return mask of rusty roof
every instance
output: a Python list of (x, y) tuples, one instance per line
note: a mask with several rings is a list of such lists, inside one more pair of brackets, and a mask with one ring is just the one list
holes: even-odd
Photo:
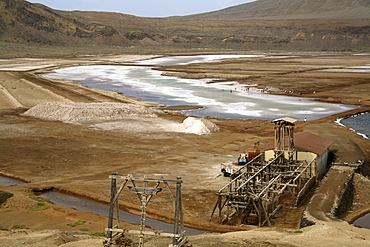
[[(299, 149), (321, 155), (331, 146), (334, 141), (325, 138), (311, 133), (300, 133), (294, 135), (294, 148)], [(274, 149), (274, 141), (264, 148), (264, 150), (269, 150)], [(285, 137), (285, 146), (287, 146), (288, 142), (288, 137)]]

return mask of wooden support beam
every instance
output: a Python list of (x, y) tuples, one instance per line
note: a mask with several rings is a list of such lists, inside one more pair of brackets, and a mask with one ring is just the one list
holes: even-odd
[[(118, 230), (115, 226), (113, 228), (114, 208), (117, 209), (116, 215), (117, 213), (116, 219), (119, 220), (118, 215), (118, 198), (128, 182), (132, 184), (126, 187), (136, 193), (139, 199), (141, 206), (140, 230), (138, 231), (131, 230), (125, 232), (136, 233), (140, 235), (139, 247), (144, 247), (144, 235), (148, 234), (151, 235), (156, 235), (169, 236), (173, 238), (171, 246), (181, 246), (188, 240), (184, 236), (183, 214), (181, 196), (181, 188), (182, 180), (179, 176), (176, 180), (160, 178), (149, 178), (146, 176), (139, 178), (134, 177), (130, 174), (127, 176), (118, 176), (114, 173), (108, 177), (111, 178), (111, 193), (108, 224), (107, 236), (104, 246), (110, 246), (114, 241), (112, 234), (113, 232), (117, 232), (122, 235), (116, 234), (114, 237), (122, 236), (125, 231), (121, 229), (118, 221)], [(162, 191), (163, 189), (159, 187), (163, 183), (169, 194), (171, 201), (174, 206), (174, 231), (172, 234), (146, 231), (145, 229), (146, 207), (154, 195)], [(169, 183), (176, 183), (176, 199), (173, 195)], [(116, 183), (118, 179), (123, 180), (123, 182), (117, 192), (117, 184)], [(143, 186), (137, 186), (137, 181), (142, 181)], [(152, 185), (155, 183), (153, 187), (149, 187), (150, 183)]]
[[(109, 208), (108, 223), (108, 228), (112, 228), (113, 224), (114, 206), (114, 201), (116, 189), (116, 178), (114, 177), (116, 174), (117, 173), (112, 173), (111, 188), (110, 204)], [(112, 238), (112, 233), (110, 232), (107, 233), (107, 238), (110, 239)]]
[[(312, 166), (312, 162), (301, 161), (292, 159), (298, 157), (293, 149), (289, 154), (289, 159), (284, 158), (284, 152), (277, 152), (275, 158), (271, 161), (256, 165), (253, 162), (249, 164), (249, 170), (244, 170), (243, 174), (234, 179), (217, 192), (218, 200), (211, 215), (213, 215), (218, 208), (220, 221), (223, 210), (226, 217), (230, 219), (236, 216), (239, 223), (246, 217), (255, 215), (258, 216), (258, 225), (261, 226), (266, 224), (271, 225), (271, 215), (277, 212), (280, 208), (279, 203), (280, 195), (289, 190), (293, 198), (302, 185), (303, 186), (310, 174), (308, 174)], [(222, 198), (226, 199), (222, 206)], [(280, 131), (277, 136), (281, 135)]]

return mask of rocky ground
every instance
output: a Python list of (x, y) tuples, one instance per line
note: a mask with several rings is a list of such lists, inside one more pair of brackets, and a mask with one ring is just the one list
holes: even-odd
[[(211, 118), (207, 120), (221, 129), (203, 135), (152, 128), (165, 124), (180, 126), (187, 117), (169, 110), (162, 111), (149, 118), (134, 116), (123, 119), (90, 119), (73, 123), (27, 116), (24, 112), (40, 103), (55, 102), (64, 103), (93, 103), (104, 102), (137, 104), (143, 106), (160, 106), (155, 103), (144, 102), (112, 92), (89, 89), (73, 82), (52, 81), (40, 78), (35, 74), (58, 67), (82, 64), (110, 63), (143, 59), (149, 56), (115, 56), (65, 60), (61, 59), (30, 59), (2, 60), (0, 64), (0, 122), (1, 174), (21, 179), (29, 183), (13, 186), (0, 185), (0, 190), (14, 194), (0, 208), (1, 243), (5, 246), (17, 246), (23, 243), (27, 246), (101, 246), (103, 238), (74, 234), (80, 232), (103, 231), (106, 227), (106, 218), (86, 212), (81, 212), (68, 208), (44, 202), (49, 208), (38, 211), (32, 211), (26, 208), (38, 203), (30, 195), (34, 187), (41, 188), (52, 186), (62, 191), (105, 202), (109, 200), (110, 181), (108, 177), (113, 171), (123, 175), (175, 178), (180, 175), (183, 180), (183, 200), (186, 226), (214, 231), (240, 231), (223, 234), (204, 234), (190, 237), (190, 246), (251, 246), (307, 246), (325, 244), (325, 246), (369, 246), (369, 230), (356, 228), (344, 221), (330, 219), (302, 229), (298, 229), (299, 221), (276, 222), (275, 228), (256, 228), (252, 226), (228, 227), (209, 222), (209, 218), (216, 201), (215, 192), (227, 182), (227, 178), (220, 176), (221, 163), (233, 163), (241, 152), (254, 150), (254, 143), (259, 142), (262, 147), (273, 141), (274, 131), (272, 123), (267, 120), (239, 120)], [(363, 111), (369, 111), (369, 73), (348, 73), (339, 75), (332, 72), (320, 72), (304, 71), (292, 74), (298, 67), (315, 66), (335, 67), (368, 66), (368, 55), (352, 57), (347, 54), (329, 56), (302, 56), (289, 60), (283, 58), (257, 76), (254, 71), (235, 73), (235, 61), (204, 66), (202, 75), (184, 67), (181, 72), (183, 77), (233, 78), (238, 76), (241, 83), (254, 79), (262, 87), (276, 88), (276, 93), (282, 93), (281, 82), (285, 88), (305, 92), (294, 96), (317, 97), (321, 100), (363, 106), (356, 110), (305, 123), (297, 122), (296, 132), (311, 132), (336, 141), (331, 147), (339, 162), (356, 162), (370, 155), (370, 141), (333, 122), (336, 118)], [(355, 174), (355, 204), (346, 219), (350, 221), (369, 210), (369, 197), (366, 177)], [(151, 202), (147, 214), (168, 221), (168, 198), (163, 194)], [(131, 212), (138, 212), (139, 206), (137, 199), (133, 194), (125, 193), (120, 202), (121, 206)], [(251, 61), (238, 62), (239, 72), (262, 63), (266, 65), (268, 61), (259, 60), (255, 64)], [(152, 238), (144, 246), (163, 246), (168, 239)], [(82, 226), (74, 227), (67, 225), (80, 220), (87, 220)], [(179, 68), (162, 68), (173, 73), (178, 73)], [(294, 215), (279, 215), (286, 218), (301, 218)], [(302, 213), (305, 207), (297, 209), (296, 213)], [(219, 72), (215, 73), (215, 68), (222, 68)]]

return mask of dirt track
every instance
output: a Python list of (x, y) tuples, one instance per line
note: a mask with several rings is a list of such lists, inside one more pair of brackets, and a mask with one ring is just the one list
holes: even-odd
[[(51, 210), (40, 211), (36, 213), (26, 210), (24, 206), (32, 203), (26, 196), (32, 187), (54, 186), (61, 190), (107, 202), (109, 198), (110, 181), (108, 177), (113, 171), (121, 175), (132, 174), (136, 176), (157, 176), (162, 175), (168, 178), (183, 177), (183, 198), (186, 224), (190, 226), (224, 231), (230, 228), (208, 223), (210, 214), (216, 201), (215, 192), (227, 182), (227, 178), (220, 176), (220, 164), (235, 161), (240, 152), (252, 150), (255, 142), (259, 141), (262, 147), (273, 141), (273, 126), (269, 120), (255, 120), (209, 119), (223, 130), (220, 132), (202, 136), (191, 134), (171, 132), (146, 132), (139, 129), (109, 131), (92, 128), (89, 124), (75, 125), (26, 117), (19, 115), (37, 103), (54, 101), (65, 102), (99, 102), (103, 101), (139, 103), (149, 106), (153, 105), (114, 93), (88, 89), (72, 82), (52, 82), (38, 77), (29, 72), (10, 71), (0, 71), (0, 84), (8, 91), (7, 97), (0, 96), (1, 113), (0, 118), (1, 137), (0, 142), (1, 155), (0, 160), (1, 172), (6, 175), (20, 178), (31, 183), (12, 187), (0, 186), (0, 190), (10, 191), (16, 195), (0, 209), (2, 219), (0, 226), (9, 227), (19, 224), (24, 224), (34, 230), (53, 228), (67, 231), (72, 229), (65, 224), (84, 218), (91, 222), (89, 228), (92, 230), (105, 229), (106, 220), (101, 217), (78, 212), (54, 205)], [(345, 113), (305, 123), (298, 122), (296, 132), (306, 131), (321, 135), (335, 141), (332, 148), (341, 162), (353, 162), (370, 155), (370, 142), (343, 127), (337, 126), (333, 122), (337, 117), (349, 114)], [(346, 86), (337, 75), (330, 79), (331, 73), (311, 78), (308, 83), (310, 89), (317, 91), (316, 95), (327, 101), (335, 98), (335, 102), (358, 104), (360, 99), (363, 104), (370, 106), (368, 94), (370, 81), (367, 74), (354, 74), (352, 86)], [(167, 197), (161, 195), (152, 202), (148, 211), (149, 215), (166, 218)], [(127, 193), (120, 203), (128, 210), (134, 211), (139, 208), (136, 197)], [(159, 117), (179, 124), (187, 117), (167, 110)], [(58, 66), (80, 63), (97, 63), (97, 61), (68, 61), (59, 61)], [(297, 229), (297, 221), (287, 221), (278, 227)], [(286, 87), (295, 87), (294, 75), (290, 74)], [(323, 76), (332, 83), (323, 85), (320, 81)], [(25, 60), (18, 67), (29, 65), (30, 61)], [(341, 84), (337, 88), (332, 85), (336, 80)], [(269, 85), (269, 76), (265, 76), (265, 85)], [(351, 112), (370, 110), (366, 107)], [(115, 58), (104, 58), (104, 63)], [(307, 64), (314, 63), (309, 56)], [(250, 227), (245, 226), (238, 229), (248, 230)], [(38, 66), (33, 60), (31, 66)], [(365, 90), (355, 90), (364, 86)], [(299, 63), (306, 62), (303, 57)], [(336, 61), (343, 61), (336, 56)], [(341, 97), (349, 90), (346, 97)], [(282, 77), (278, 80), (286, 80)], [(364, 210), (365, 206), (358, 211)]]

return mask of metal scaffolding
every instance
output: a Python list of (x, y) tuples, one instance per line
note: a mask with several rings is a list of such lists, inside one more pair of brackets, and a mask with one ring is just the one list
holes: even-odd
[[(151, 235), (172, 237), (172, 244), (169, 244), (170, 247), (179, 247), (186, 243), (188, 239), (185, 235), (183, 220), (183, 215), (181, 195), (181, 188), (182, 180), (180, 176), (175, 180), (170, 180), (163, 177), (159, 178), (149, 178), (145, 176), (142, 178), (135, 178), (130, 174), (127, 176), (119, 176), (115, 173), (108, 177), (111, 178), (111, 192), (108, 225), (106, 229), (107, 235), (104, 246), (111, 246), (115, 241), (124, 236), (124, 233), (139, 234), (139, 246), (144, 247), (144, 235)], [(174, 206), (174, 224), (173, 233), (165, 233), (158, 231), (146, 231), (145, 226), (146, 208), (153, 196), (162, 191), (165, 187)], [(140, 230), (135, 230), (121, 229), (118, 209), (119, 211), (118, 198), (122, 192), (126, 185), (128, 189), (137, 194), (140, 202), (141, 209)], [(175, 193), (175, 197), (171, 190), (170, 183), (176, 184)], [(119, 189), (117, 191), (117, 180), (123, 180), (123, 181)], [(137, 181), (142, 181), (142, 186), (137, 186)], [(117, 226), (113, 226), (114, 218), (117, 222)], [(161, 184), (164, 188), (160, 188)]]

